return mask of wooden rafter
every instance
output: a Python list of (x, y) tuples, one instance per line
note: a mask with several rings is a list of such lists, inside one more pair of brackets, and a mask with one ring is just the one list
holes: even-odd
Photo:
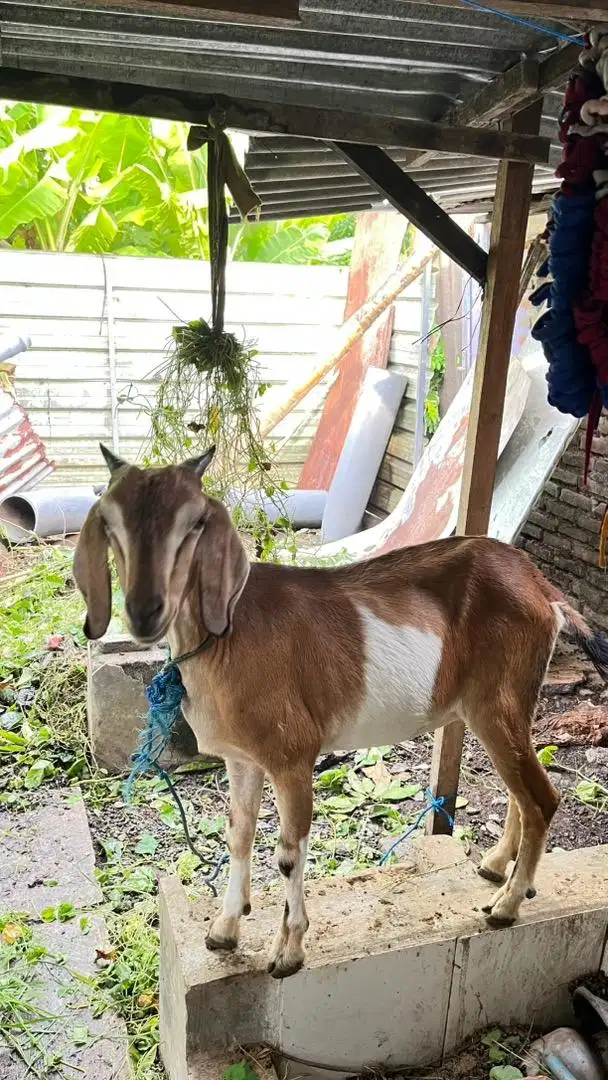
[[(571, 21), (582, 27), (591, 22), (606, 22), (606, 7), (602, 0), (597, 0), (593, 3), (588, 0), (495, 0), (484, 0), (488, 7), (495, 7), (501, 11), (530, 18), (536, 20), (564, 20)], [(469, 5), (462, 0), (427, 0), (430, 4), (444, 7), (465, 8), (470, 9)], [(406, 2), (417, 3), (419, 0), (406, 0)]]
[(477, 281), (483, 283), (486, 277), (487, 257), (482, 249), (422, 188), (406, 175), (387, 153), (380, 148), (352, 143), (336, 142), (331, 144), (373, 187), (452, 259)]
[[(442, 123), (476, 127), (502, 120), (537, 100), (548, 90), (563, 83), (570, 72), (576, 67), (581, 50), (580, 46), (569, 44), (553, 53), (542, 62), (534, 58), (525, 58), (489, 82), (461, 105), (450, 108), (441, 118)], [(408, 169), (421, 168), (435, 155), (429, 152), (419, 154), (411, 152), (406, 165)]]
[[(225, 108), (226, 124), (229, 128), (255, 133), (290, 135), (305, 138), (365, 144), (420, 148), (437, 153), (461, 154), (496, 159), (506, 159), (544, 164), (548, 161), (550, 142), (539, 136), (524, 136), (511, 132), (499, 132), (492, 129), (475, 129), (361, 113), (353, 113), (340, 110), (274, 104), (270, 106), (246, 102), (221, 101)], [(197, 136), (195, 128), (191, 134), (194, 146)]]
[[(129, 83), (117, 83), (79, 77), (38, 73), (0, 66), (0, 96), (4, 98), (179, 120), (194, 124), (205, 122), (210, 109), (216, 102), (224, 107), (227, 127), (254, 133), (291, 135), (314, 139), (357, 141), (365, 144), (415, 147), (441, 153), (461, 154), (490, 159), (505, 159), (543, 164), (548, 161), (550, 144), (548, 139), (492, 130), (462, 128), (398, 118), (300, 106), (267, 105), (255, 102), (239, 102), (186, 91), (164, 91)], [(204, 140), (205, 135), (192, 128), (191, 149)]]
[[(199, 18), (221, 18), (221, 22), (272, 26), (299, 25), (299, 0), (104, 0), (107, 6), (125, 9), (143, 14), (171, 16), (175, 17), (188, 16)], [(84, 6), (98, 6), (98, 0), (80, 0)]]

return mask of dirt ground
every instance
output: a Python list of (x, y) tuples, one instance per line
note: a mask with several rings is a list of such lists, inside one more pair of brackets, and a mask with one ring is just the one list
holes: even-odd
[[(69, 800), (73, 784), (83, 792), (97, 860), (97, 874), (120, 953), (117, 971), (127, 949), (135, 972), (142, 968), (141, 956), (157, 932), (156, 895), (158, 877), (176, 872), (194, 893), (203, 888), (196, 858), (186, 849), (179, 813), (160, 778), (138, 781), (132, 806), (124, 804), (122, 779), (101, 775), (88, 760), (85, 742), (85, 653), (80, 640), (72, 640), (82, 612), (71, 607), (73, 587), (62, 582), (51, 565), (49, 593), (43, 580), (35, 605), (30, 586), (8, 614), (24, 640), (41, 619), (36, 638), (26, 644), (21, 673), (0, 683), (0, 727), (11, 733), (25, 718), (27, 735), (0, 763), (0, 802), (16, 810), (42, 806), (59, 787)], [(345, 875), (377, 865), (389, 846), (410, 829), (422, 826), (434, 739), (429, 735), (394, 747), (324, 755), (315, 768), (315, 806), (307, 876)], [(565, 850), (608, 843), (608, 690), (591, 665), (564, 644), (554, 658), (533, 729), (535, 747), (563, 798), (549, 833), (548, 848)], [(507, 809), (507, 796), (484, 750), (467, 734), (456, 813), (456, 836), (474, 861), (499, 838)], [(174, 779), (183, 803), (192, 837), (208, 874), (225, 854), (224, 830), (228, 807), (228, 784), (223, 764), (200, 761), (176, 773)], [(493, 1064), (517, 1065), (523, 1044), (520, 1033), (496, 1031), (479, 1035), (442, 1066), (410, 1075), (417, 1080), (487, 1080)], [(278, 880), (274, 853), (279, 824), (270, 788), (265, 789), (254, 853), (253, 889)], [(155, 1024), (156, 976), (153, 970), (145, 993), (123, 998), (123, 1011), (133, 1044), (154, 1050), (156, 1034), (148, 1031), (150, 1018), (141, 1002), (150, 999)], [(0, 578), (24, 581), (33, 555), (22, 554), (0, 564)], [(134, 909), (141, 913), (142, 937), (126, 945), (121, 938), (121, 918), (127, 923)], [(33, 689), (57, 669), (52, 699)], [(55, 656), (47, 640), (58, 630), (66, 634), (66, 643)], [(155, 1059), (152, 1069), (138, 1073), (142, 1080), (156, 1080), (164, 1074)], [(224, 864), (215, 883), (221, 891), (228, 872)], [(152, 966), (157, 963), (158, 945), (152, 944)]]

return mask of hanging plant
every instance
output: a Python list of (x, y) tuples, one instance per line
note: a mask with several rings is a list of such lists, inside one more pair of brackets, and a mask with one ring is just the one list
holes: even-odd
[(235, 522), (255, 535), (257, 551), (271, 558), (273, 529), (262, 512), (243, 513), (238, 497), (256, 489), (277, 503), (280, 515), (275, 527), (291, 532), (290, 526), (282, 511), (281, 492), (288, 486), (278, 478), (272, 459), (272, 447), (267, 447), (260, 434), (257, 402), (267, 387), (259, 382), (254, 342), (241, 340), (224, 328), (225, 282), (228, 247), (228, 219), (224, 186), (228, 188), (243, 218), (261, 205), (245, 174), (224, 131), (222, 111), (215, 109), (210, 114), (208, 127), (192, 129), (188, 144), (189, 150), (206, 142), (208, 157), (209, 230), (212, 310), (211, 321), (200, 319), (174, 327), (164, 363), (154, 374), (161, 381), (152, 406), (141, 406), (151, 419), (151, 433), (145, 453), (146, 464), (161, 465), (192, 456), (213, 444), (217, 447), (213, 465), (205, 481), (210, 491), (233, 505)]
[(210, 482), (215, 493), (222, 498), (254, 486), (260, 487), (272, 496), (274, 487), (283, 485), (273, 481), (272, 448), (267, 448), (260, 435), (257, 402), (268, 387), (258, 380), (259, 370), (255, 360), (257, 353), (252, 342), (240, 341), (232, 334), (223, 332), (220, 336), (202, 319), (174, 327), (166, 361), (156, 374), (160, 381), (153, 405), (147, 410), (151, 423), (151, 434), (145, 450), (146, 463), (159, 465), (179, 460), (186, 452), (193, 456), (213, 443), (216, 447), (217, 465), (211, 470)]

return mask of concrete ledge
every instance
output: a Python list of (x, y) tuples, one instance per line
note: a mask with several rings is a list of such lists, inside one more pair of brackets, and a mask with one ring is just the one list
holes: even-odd
[[(139, 732), (145, 725), (147, 710), (146, 687), (165, 661), (167, 652), (159, 647), (148, 647), (138, 644), (126, 635), (109, 635), (100, 641), (89, 643), (88, 662), (88, 732), (94, 758), (100, 766), (112, 773), (123, 773), (129, 771), (131, 756), (136, 747)], [(174, 737), (167, 753), (160, 762), (163, 767), (174, 767), (196, 757), (198, 753), (196, 739), (183, 716), (176, 726)]]
[(567, 985), (573, 978), (600, 969), (608, 928), (608, 846), (546, 856), (538, 873), (538, 898), (523, 905), (521, 922), (508, 930), (487, 930), (481, 910), (493, 888), (479, 878), (470, 862), (455, 858), (426, 872), (402, 865), (345, 878), (330, 878), (308, 884), (307, 903), (310, 919), (307, 967), (293, 978), (278, 983), (265, 974), (267, 950), (280, 920), (283, 900), (280, 888), (269, 887), (254, 900), (254, 914), (243, 922), (241, 951), (234, 954), (209, 953), (204, 946), (205, 931), (217, 908), (213, 902), (191, 901), (177, 879), (165, 879), (161, 885), (161, 1051), (171, 1080), (194, 1080), (193, 1064), (222, 1055), (235, 1045), (269, 1044), (285, 1059), (298, 1060), (297, 1077), (324, 1076), (317, 1068), (306, 1069), (305, 1063), (322, 1063), (349, 1076), (368, 1067), (411, 1067), (435, 1063), (478, 1028), (490, 1023), (559, 1025), (571, 1020)]

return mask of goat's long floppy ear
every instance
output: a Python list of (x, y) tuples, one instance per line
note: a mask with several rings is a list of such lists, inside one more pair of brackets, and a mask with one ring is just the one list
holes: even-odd
[(95, 640), (101, 637), (105, 632), (109, 623), (111, 614), (111, 582), (108, 561), (108, 543), (98, 504), (90, 510), (79, 536), (73, 564), (74, 579), (85, 599), (87, 606), (87, 615), (84, 626), (84, 632), (87, 638)]
[(250, 565), (243, 545), (224, 506), (215, 499), (209, 499), (209, 511), (205, 526), (199, 542), (200, 560), (200, 584), (203, 620), (207, 630), (217, 636), (226, 636), (232, 632), (234, 611), (248, 578)]

